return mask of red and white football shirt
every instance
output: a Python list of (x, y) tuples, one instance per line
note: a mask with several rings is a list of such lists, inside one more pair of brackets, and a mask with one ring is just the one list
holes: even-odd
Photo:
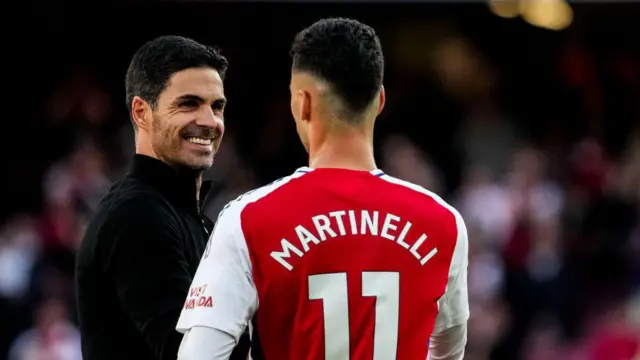
[(183, 333), (194, 327), (203, 326), (222, 331), (238, 339), (248, 324), (252, 327), (252, 359), (297, 360), (362, 360), (426, 359), (430, 335), (457, 325), (465, 324), (469, 316), (466, 279), (467, 275), (468, 240), (465, 225), (459, 213), (436, 195), (416, 185), (388, 176), (377, 170), (373, 172), (323, 168), (300, 168), (292, 175), (241, 196), (227, 205), (219, 217), (206, 252), (198, 270), (177, 327)]

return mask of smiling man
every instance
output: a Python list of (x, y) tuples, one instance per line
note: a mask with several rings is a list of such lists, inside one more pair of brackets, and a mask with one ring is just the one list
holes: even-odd
[(115, 184), (100, 205), (85, 234), (76, 262), (76, 281), (83, 356), (85, 360), (108, 359), (175, 359), (182, 336), (174, 329), (213, 225), (201, 212), (209, 185), (202, 182), (202, 172), (211, 166), (224, 132), (223, 116), (226, 100), (224, 95), (223, 78), (228, 65), (227, 61), (217, 50), (183, 37), (164, 36), (144, 44), (134, 55), (126, 75), (127, 104), (135, 131), (136, 153), (131, 170), (122, 180)]

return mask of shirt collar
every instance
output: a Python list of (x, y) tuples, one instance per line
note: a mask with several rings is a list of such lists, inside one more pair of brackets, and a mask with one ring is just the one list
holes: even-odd
[(200, 189), (199, 197), (201, 201), (198, 203), (196, 196), (196, 173), (187, 171), (183, 172), (179, 172), (169, 165), (160, 160), (145, 155), (137, 154), (134, 156), (129, 175), (146, 183), (164, 196), (176, 206), (185, 207), (190, 210), (196, 210), (200, 215), (208, 195), (212, 187), (212, 182), (203, 180)]
[[(295, 173), (308, 173), (314, 170), (314, 168), (307, 167), (305, 166), (306, 167), (301, 167), (297, 169), (296, 169)], [(376, 169), (368, 172), (372, 175), (379, 177), (385, 175), (383, 171), (380, 169)], [(350, 170), (349, 169), (331, 168), (330, 168), (324, 168), (327, 169)]]

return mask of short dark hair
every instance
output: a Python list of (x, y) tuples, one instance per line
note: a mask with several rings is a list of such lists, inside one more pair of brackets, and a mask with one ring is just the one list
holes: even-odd
[(128, 68), (125, 81), (126, 91), (126, 103), (130, 112), (134, 96), (140, 96), (154, 108), (160, 95), (165, 89), (169, 80), (174, 73), (190, 68), (209, 67), (217, 70), (223, 79), (228, 66), (228, 60), (215, 48), (201, 44), (191, 39), (179, 36), (161, 36), (146, 43), (137, 50), (132, 59)]
[(358, 113), (364, 110), (371, 102), (382, 86), (384, 71), (384, 59), (380, 41), (373, 28), (356, 20), (343, 18), (329, 18), (320, 20), (298, 33), (292, 45), (291, 52), (294, 70), (310, 72), (326, 81), (332, 86), (334, 91), (344, 102), (350, 111)]

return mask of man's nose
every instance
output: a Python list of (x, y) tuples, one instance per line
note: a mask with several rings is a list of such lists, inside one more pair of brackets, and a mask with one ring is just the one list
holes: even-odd
[(196, 125), (209, 128), (215, 128), (219, 126), (219, 122), (214, 112), (211, 108), (207, 106), (203, 106), (203, 108), (200, 113), (196, 120)]

